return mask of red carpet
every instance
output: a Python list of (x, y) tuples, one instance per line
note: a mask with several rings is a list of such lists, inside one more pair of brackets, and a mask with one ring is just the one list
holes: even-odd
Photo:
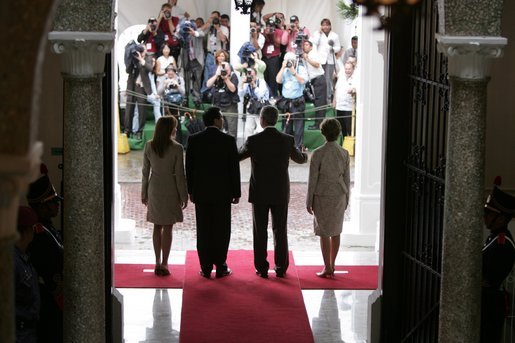
[(171, 275), (167, 276), (156, 276), (154, 273), (154, 264), (115, 264), (114, 277), (114, 285), (118, 288), (182, 288), (184, 281), (184, 265), (171, 265), (170, 268)]
[[(252, 251), (244, 250), (229, 251), (227, 264), (233, 270), (233, 274), (225, 278), (208, 280), (197, 275), (200, 268), (196, 251), (187, 251), (183, 296), (180, 335), (180, 343), (219, 342), (258, 343), (267, 342), (314, 342), (293, 260), (290, 253), (290, 266), (285, 278), (276, 278), (274, 273), (269, 273), (269, 279), (262, 279), (255, 274)], [(273, 258), (270, 253), (268, 259), (273, 266)]]
[(301, 288), (304, 289), (327, 289), (331, 290), (338, 289), (361, 290), (373, 290), (377, 288), (378, 272), (378, 266), (337, 266), (334, 280), (317, 277), (315, 273), (323, 270), (323, 266), (296, 266), (298, 276)]

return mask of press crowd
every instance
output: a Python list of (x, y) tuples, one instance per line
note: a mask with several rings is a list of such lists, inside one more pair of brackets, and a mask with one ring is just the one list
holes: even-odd
[[(179, 16), (171, 15), (178, 0), (172, 0), (163, 4), (155, 17), (148, 18), (147, 24), (134, 41), (126, 45), (125, 52), (125, 68), (128, 75), (126, 105), (121, 122), (123, 132), (134, 139), (141, 139), (146, 119), (145, 108), (151, 106), (155, 121), (163, 115), (173, 115), (180, 119), (184, 113), (189, 111), (190, 99), (198, 108), (202, 102), (220, 107), (226, 120), (224, 130), (231, 135), (237, 137), (238, 123), (238, 103), (243, 101), (245, 127), (244, 138), (261, 130), (257, 122), (260, 108), (268, 104), (276, 105), (282, 114), (282, 127), (285, 132), (292, 134), (298, 147), (303, 143), (306, 101), (313, 103), (316, 113), (314, 124), (307, 129), (317, 130), (328, 109), (334, 108), (344, 136), (352, 134), (351, 120), (357, 85), (356, 73), (358, 52), (358, 37), (352, 37), (349, 48), (345, 50), (338, 34), (332, 30), (331, 21), (326, 18), (320, 19), (320, 26), (310, 31), (294, 13), (288, 16), (280, 12), (265, 12), (265, 1), (255, 1), (251, 12), (248, 41), (241, 46), (238, 53), (239, 60), (233, 62), (229, 57), (231, 24), (229, 16), (214, 10), (208, 18), (195, 17), (186, 12)], [(186, 143), (182, 137), (177, 138), (182, 143)]]

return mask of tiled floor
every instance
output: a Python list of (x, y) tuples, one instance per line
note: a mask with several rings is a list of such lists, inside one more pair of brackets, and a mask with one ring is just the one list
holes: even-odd
[[(367, 335), (367, 322), (368, 298), (372, 291), (316, 290), (302, 290), (307, 312), (316, 342), (365, 342)], [(178, 342), (182, 299), (182, 289), (119, 289), (124, 299), (124, 342)], [(151, 239), (152, 226), (145, 219), (145, 209), (141, 204), (139, 198), (142, 153), (133, 151), (126, 155), (119, 155), (119, 178), (122, 206), (122, 217), (134, 220), (135, 225), (132, 240), (116, 244), (115, 258), (117, 263), (154, 263)], [(312, 233), (312, 219), (305, 209), (306, 183), (309, 165), (299, 165), (292, 163), (290, 167), (290, 176), (292, 181), (288, 228), (290, 248), (293, 252), (295, 263), (299, 265), (322, 265), (322, 260), (318, 240)], [(242, 183), (242, 199), (239, 205), (233, 207), (233, 226), (230, 249), (252, 249), (250, 205), (246, 201), (250, 168), (248, 160), (241, 163)], [(175, 226), (170, 263), (176, 264), (184, 263), (185, 251), (195, 248), (194, 213), (192, 204), (185, 211), (185, 222)], [(366, 265), (377, 264), (378, 254), (371, 248), (347, 247), (343, 241), (341, 250), (336, 264)], [(347, 215), (344, 228), (350, 224)], [(270, 238), (269, 247), (273, 246)]]

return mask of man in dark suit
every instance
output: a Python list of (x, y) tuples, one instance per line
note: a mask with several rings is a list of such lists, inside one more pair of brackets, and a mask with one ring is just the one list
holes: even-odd
[(264, 278), (268, 277), (269, 264), (267, 260), (267, 239), (268, 215), (271, 211), (272, 219), (272, 227), (274, 238), (274, 259), (276, 276), (283, 277), (289, 265), (287, 233), (287, 219), (290, 188), (288, 168), (290, 158), (297, 163), (307, 163), (307, 154), (298, 150), (295, 146), (295, 142), (293, 136), (278, 131), (275, 127), (278, 117), (278, 110), (272, 106), (264, 106), (260, 114), (260, 124), (265, 130), (249, 137), (238, 153), (241, 160), (251, 157), (251, 174), (249, 190), (249, 202), (252, 203), (253, 213), (254, 264), (258, 275)]
[(216, 277), (223, 277), (231, 274), (231, 270), (227, 266), (226, 261), (231, 232), (231, 204), (237, 204), (241, 195), (238, 153), (235, 138), (222, 132), (223, 118), (220, 109), (216, 107), (211, 107), (204, 114), (203, 118), (206, 129), (189, 137), (188, 145), (186, 153), (186, 170), (189, 198), (195, 205), (197, 228), (197, 249), (201, 268), (200, 275), (206, 278), (210, 278), (213, 263), (216, 267)]

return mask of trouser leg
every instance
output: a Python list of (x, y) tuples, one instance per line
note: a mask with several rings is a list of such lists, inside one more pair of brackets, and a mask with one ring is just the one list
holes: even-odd
[(288, 203), (285, 204), (275, 205), (271, 205), (272, 223), (272, 227), (274, 238), (274, 257), (275, 267), (276, 271), (285, 273), (289, 265), (288, 245), (287, 230)]
[(254, 260), (254, 265), (256, 270), (260, 272), (267, 272), (269, 268), (269, 264), (267, 260), (267, 245), (268, 237), (267, 233), (268, 221), (268, 216), (269, 208), (267, 205), (259, 204), (252, 204), (253, 216), (253, 238)]

